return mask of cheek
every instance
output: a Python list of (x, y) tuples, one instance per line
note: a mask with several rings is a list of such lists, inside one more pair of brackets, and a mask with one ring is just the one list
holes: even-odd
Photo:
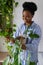
[(31, 21), (32, 19), (32, 17), (30, 17), (26, 20)]
[(29, 21), (27, 19), (23, 17), (22, 20), (23, 18), (24, 22)]
[(28, 21), (31, 21), (33, 19), (29, 18)]
[(23, 20), (26, 21), (27, 21), (26, 18), (22, 17)]

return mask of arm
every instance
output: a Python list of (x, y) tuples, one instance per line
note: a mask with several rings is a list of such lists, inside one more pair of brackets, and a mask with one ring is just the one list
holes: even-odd
[[(20, 29), (17, 29), (17, 31), (14, 33), (13, 38), (17, 39), (18, 38), (20, 40), (21, 38), (24, 39), (24, 37), (19, 34), (21, 34), (21, 28), (23, 28), (21, 27)], [(22, 44), (21, 48), (25, 50), (26, 48), (25, 44)], [(18, 37), (18, 36), (20, 36)], [(21, 37), (19, 38), (19, 37)]]
[(36, 51), (38, 47), (40, 39), (41, 39), (41, 30), (39, 26), (37, 26), (35, 30), (35, 33), (39, 35), (39, 38), (36, 38), (32, 39), (31, 43), (26, 44), (26, 48), (30, 50), (31, 51)]

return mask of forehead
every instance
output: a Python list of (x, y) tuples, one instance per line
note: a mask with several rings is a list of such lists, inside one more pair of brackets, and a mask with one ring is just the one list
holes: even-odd
[(22, 12), (22, 14), (28, 16), (32, 16), (31, 12), (26, 10)]

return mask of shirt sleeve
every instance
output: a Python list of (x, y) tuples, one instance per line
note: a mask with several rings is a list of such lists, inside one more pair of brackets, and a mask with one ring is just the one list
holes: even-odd
[(16, 32), (13, 33), (13, 38), (15, 38), (21, 35), (21, 31), (23, 31), (22, 28), (24, 24), (21, 25), (21, 26), (17, 28)]
[(26, 48), (30, 50), (28, 51), (35, 51), (39, 49), (37, 49), (41, 38), (41, 30), (39, 26), (37, 26), (35, 30), (35, 33), (39, 35), (39, 38), (34, 38), (31, 42), (31, 43), (26, 44)]
[(13, 33), (13, 38), (17, 38), (15, 37), (19, 36), (20, 30), (21, 29), (17, 28), (16, 32)]

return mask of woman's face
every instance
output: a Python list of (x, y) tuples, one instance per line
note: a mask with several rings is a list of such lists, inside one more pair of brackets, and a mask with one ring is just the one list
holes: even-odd
[(22, 19), (23, 19), (25, 23), (30, 24), (32, 21), (32, 17), (33, 17), (31, 13), (32, 12), (25, 10), (27, 11), (23, 11), (22, 15)]

